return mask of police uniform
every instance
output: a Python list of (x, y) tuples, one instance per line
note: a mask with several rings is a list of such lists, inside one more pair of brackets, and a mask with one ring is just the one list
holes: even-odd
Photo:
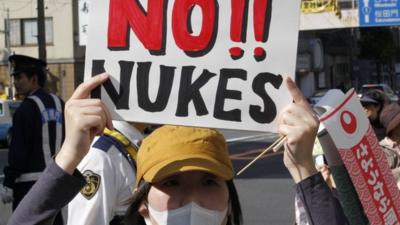
[[(63, 113), (64, 103), (60, 98), (52, 94), (49, 94), (41, 88), (39, 88), (24, 99), (20, 106), (16, 111), (13, 118), (12, 138), (8, 155), (8, 165), (4, 169), (5, 178), (3, 185), (13, 189), (13, 208), (14, 210), (25, 195), (33, 185), (47, 165), (53, 155), (59, 150), (64, 137), (64, 124)], [(14, 55), (9, 58), (12, 65), (12, 71), (11, 76), (24, 72), (41, 69), (44, 70), (46, 66), (45, 62), (30, 57), (19, 55)], [(55, 224), (62, 224), (62, 217), (57, 217)], [(42, 76), (38, 73), (37, 76)]]
[(135, 183), (136, 170), (135, 161), (136, 154), (139, 142), (143, 137), (141, 133), (132, 126), (126, 122), (120, 121), (113, 121), (115, 130), (111, 131), (106, 129), (104, 134), (95, 140), (94, 140), (90, 150), (78, 166), (78, 170), (82, 173), (88, 183), (85, 186), (75, 198), (68, 205), (68, 225), (97, 225), (120, 224), (128, 206), (126, 202), (132, 195)]

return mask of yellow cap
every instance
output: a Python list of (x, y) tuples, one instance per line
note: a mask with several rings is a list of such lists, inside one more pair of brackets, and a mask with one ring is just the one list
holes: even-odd
[(213, 129), (166, 125), (157, 129), (151, 134), (143, 140), (137, 155), (137, 173), (136, 186), (143, 178), (146, 182), (155, 183), (180, 172), (191, 171), (205, 171), (220, 177), (225, 180), (229, 180), (233, 178), (233, 167), (227, 149), (226, 143), (223, 135)]

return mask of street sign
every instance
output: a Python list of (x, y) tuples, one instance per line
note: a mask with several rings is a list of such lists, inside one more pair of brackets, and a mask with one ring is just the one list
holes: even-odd
[(400, 25), (400, 0), (359, 0), (359, 19), (360, 27), (375, 26), (393, 26)]

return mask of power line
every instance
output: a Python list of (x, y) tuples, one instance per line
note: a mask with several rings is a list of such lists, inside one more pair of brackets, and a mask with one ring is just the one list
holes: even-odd
[(33, 1), (29, 0), (1, 0), (0, 2), (5, 2), (18, 3), (22, 4), (25, 3), (29, 3), (27, 2), (31, 3)]
[[(54, 5), (54, 9), (50, 12), (52, 13), (56, 11), (59, 11), (65, 9), (63, 8), (69, 4), (71, 3), (67, 2), (63, 2), (65, 3), (57, 2), (55, 1), (57, 0), (53, 0), (47, 4), (49, 5), (53, 4)], [(60, 5), (62, 6), (57, 6)]]
[(18, 2), (17, 0), (17, 3), (26, 4), (22, 6), (17, 8), (10, 8), (8, 4), (8, 6), (6, 6), (4, 0), (2, 6), (3, 7), (3, 11), (6, 11), (4, 10), (9, 9), (9, 12), (16, 12), (24, 9), (31, 5), (33, 0), (28, 0), (30, 1), (25, 1), (21, 2), (23, 1)]
[(15, 9), (10, 9), (10, 12), (15, 12), (20, 11), (26, 8), (32, 4), (30, 1), (29, 3), (25, 3), (27, 4), (23, 6)]

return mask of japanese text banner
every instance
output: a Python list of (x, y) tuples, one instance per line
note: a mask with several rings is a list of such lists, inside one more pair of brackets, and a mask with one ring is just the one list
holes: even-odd
[(364, 209), (370, 223), (375, 225), (400, 224), (400, 191), (398, 190), (396, 182), (383, 152), (364, 112), (357, 96), (354, 90), (348, 92), (339, 106), (323, 115), (320, 119), (328, 131), (337, 148), (355, 187)]

